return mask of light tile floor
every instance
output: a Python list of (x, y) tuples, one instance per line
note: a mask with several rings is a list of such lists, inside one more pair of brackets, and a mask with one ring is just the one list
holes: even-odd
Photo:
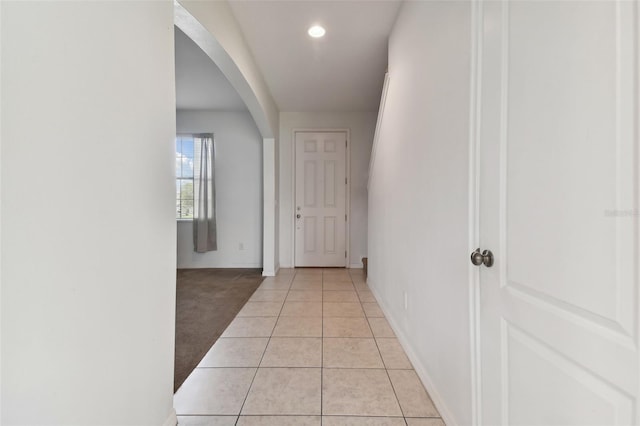
[(176, 393), (174, 399), (180, 426), (256, 426), (260, 425), (299, 426), (445, 426), (367, 285), (362, 270), (328, 269), (284, 269), (275, 277), (266, 278), (252, 297)]

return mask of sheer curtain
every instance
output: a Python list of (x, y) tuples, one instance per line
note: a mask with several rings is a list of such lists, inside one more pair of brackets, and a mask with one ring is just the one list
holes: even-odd
[(215, 164), (214, 143), (212, 134), (201, 134), (199, 135), (194, 135), (194, 215), (193, 220), (194, 242), (194, 250), (200, 253), (217, 250), (217, 242), (215, 212), (215, 175), (214, 170)]

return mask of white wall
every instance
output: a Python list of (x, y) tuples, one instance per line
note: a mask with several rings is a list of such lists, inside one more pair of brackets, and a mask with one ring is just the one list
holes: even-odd
[(293, 241), (294, 183), (293, 132), (297, 129), (349, 129), (351, 146), (350, 181), (351, 188), (350, 209), (350, 232), (349, 267), (362, 267), (361, 259), (367, 255), (367, 190), (368, 168), (376, 121), (377, 113), (371, 112), (321, 113), (282, 112), (280, 116), (279, 177), (280, 218), (279, 223), (279, 250), (281, 267), (293, 267)]
[(174, 341), (176, 241), (174, 171), (175, 98), (173, 52), (173, 4), (165, 2), (1, 2), (2, 14), (1, 164), (2, 326), (2, 424), (13, 425), (160, 425), (175, 418), (172, 406)]
[(214, 133), (216, 162), (215, 172), (216, 184), (216, 209), (218, 250), (205, 253), (195, 253), (193, 248), (192, 221), (178, 221), (178, 268), (247, 267), (262, 267), (262, 138), (249, 112), (189, 111), (177, 111), (177, 133)]
[[(448, 424), (472, 424), (472, 412), (469, 308), (468, 189), (471, 28), (471, 4), (466, 2), (431, 1), (404, 3), (390, 39), (389, 54), (390, 82), (369, 190), (369, 282)], [(405, 292), (409, 306), (404, 308)]]

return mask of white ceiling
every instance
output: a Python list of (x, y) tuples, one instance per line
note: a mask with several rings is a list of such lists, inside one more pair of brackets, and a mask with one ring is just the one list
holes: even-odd
[[(377, 111), (387, 62), (387, 42), (400, 5), (400, 0), (333, 1), (299, 0), (231, 0), (230, 4), (247, 42), (280, 111)], [(215, 64), (189, 37), (176, 28), (175, 33), (176, 67), (176, 95), (177, 109), (203, 109), (233, 111), (246, 110), (245, 104)], [(322, 39), (313, 39), (307, 35), (307, 29), (314, 24), (319, 24), (326, 28), (327, 33)]]
[[(387, 49), (388, 39), (401, 2), (397, 0), (340, 1), (290, 0), (231, 0), (231, 7), (277, 104), (281, 111), (377, 111), (387, 64)], [(313, 39), (307, 35), (307, 29), (314, 24), (320, 24), (328, 31), (322, 39)]]
[(202, 109), (232, 111), (242, 111), (247, 109), (244, 103), (238, 94), (215, 64), (192, 40), (176, 27), (175, 32), (176, 90), (176, 109)]

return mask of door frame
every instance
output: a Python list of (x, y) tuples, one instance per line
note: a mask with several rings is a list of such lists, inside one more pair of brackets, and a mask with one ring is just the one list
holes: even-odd
[[(482, 78), (483, 12), (484, 0), (479, 0), (471, 3), (471, 41), (469, 132), (468, 226), (468, 255), (480, 246), (480, 154), (480, 138), (482, 111), (482, 92), (480, 83)], [(472, 425), (482, 425), (482, 373), (481, 366), (480, 277), (480, 268), (473, 265), (467, 256), (469, 303), (470, 349), (471, 395), (471, 413)]]
[(349, 128), (293, 128), (291, 138), (293, 147), (290, 162), (292, 169), (292, 181), (290, 191), (292, 203), (290, 214), (290, 222), (292, 231), (291, 236), (291, 264), (294, 269), (295, 267), (296, 245), (295, 240), (296, 233), (295, 224), (296, 184), (296, 134), (306, 132), (329, 133), (346, 133), (345, 167), (345, 175), (347, 179), (347, 183), (345, 193), (345, 211), (347, 218), (345, 225), (345, 246), (346, 252), (345, 265), (345, 269), (349, 268), (350, 264), (350, 223), (351, 219), (350, 208), (351, 179), (350, 172), (350, 157), (351, 141)]

